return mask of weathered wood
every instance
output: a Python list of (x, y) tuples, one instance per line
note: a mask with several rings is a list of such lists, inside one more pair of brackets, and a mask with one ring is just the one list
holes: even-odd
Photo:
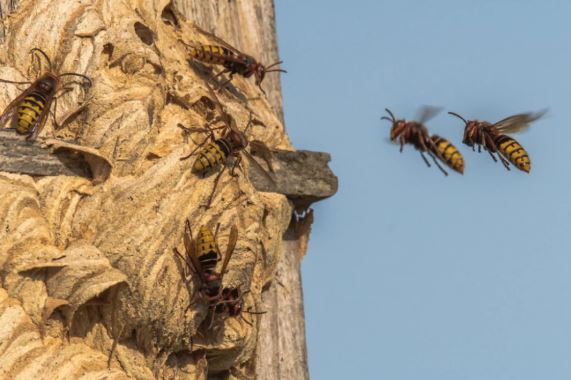
[(39, 176), (56, 176), (60, 175), (84, 177), (102, 183), (111, 173), (111, 164), (94, 149), (50, 139), (45, 141), (37, 140), (33, 142), (26, 140), (24, 136), (18, 135), (12, 130), (0, 130), (0, 171)]
[(281, 246), (284, 251), (283, 259), (278, 264), (276, 278), (267, 291), (263, 293), (263, 300), (268, 312), (261, 320), (260, 331), (258, 339), (256, 371), (257, 378), (262, 380), (283, 379), (309, 379), (305, 333), (303, 294), (301, 281), (300, 264), (301, 259), (297, 254), (304, 254), (306, 249), (305, 240), (307, 235), (294, 240), (288, 240), (284, 239)]
[[(327, 165), (331, 155), (326, 153), (303, 151), (295, 151), (273, 150), (273, 165), (275, 172), (271, 175), (275, 182), (270, 181), (254, 164), (249, 166), (249, 176), (255, 188), (260, 191), (280, 193), (285, 195), (292, 200), (298, 209), (306, 209), (310, 204), (333, 195), (337, 190), (337, 179)], [(84, 177), (90, 179), (94, 178), (89, 162), (85, 160), (86, 148), (68, 145), (66, 150), (60, 145), (53, 147), (54, 139), (49, 147), (40, 140), (32, 142), (17, 134), (12, 130), (0, 130), (0, 171), (39, 176), (56, 176), (60, 175)], [(76, 154), (72, 154), (75, 149)]]
[(337, 192), (338, 184), (337, 178), (327, 165), (331, 158), (328, 153), (320, 152), (273, 150), (275, 167), (274, 184), (253, 165), (250, 169), (250, 178), (257, 190), (283, 194), (293, 201), (297, 210), (305, 210), (313, 203), (332, 196)]
[(32, 142), (25, 140), (24, 136), (17, 135), (14, 130), (0, 130), (0, 171), (32, 175), (35, 176), (55, 176), (59, 175), (76, 176), (91, 178), (89, 170), (84, 164), (78, 161), (64, 161), (50, 150), (42, 147), (38, 141)]
[[(296, 240), (283, 240), (280, 248), (283, 252), (277, 266), (282, 285), (273, 283), (263, 295), (268, 313), (261, 319), (256, 356), (255, 370), (256, 378), (261, 380), (288, 379), (304, 380), (309, 378), (307, 364), (303, 307), (303, 297), (301, 285), (300, 262), (307, 248), (308, 231)], [(207, 0), (174, 0), (175, 7), (188, 19), (196, 23), (202, 28), (224, 39), (240, 50), (259, 58), (262, 63), (274, 62), (279, 59), (276, 34), (274, 0), (263, 0), (214, 2)], [(330, 159), (328, 154), (301, 152), (297, 155), (291, 152), (276, 152), (279, 170), (287, 171), (286, 175), (276, 175), (278, 187), (293, 200), (296, 208), (304, 209), (311, 203), (334, 194), (337, 189), (337, 179), (325, 165)], [(266, 78), (263, 85), (273, 109), (280, 117), (283, 123), (283, 105), (281, 93), (280, 76), (273, 74)], [(263, 191), (273, 190), (273, 186), (263, 175), (254, 169), (250, 171), (251, 178), (257, 189)], [(296, 173), (296, 166), (311, 163), (313, 169)], [(282, 66), (287, 70), (287, 58)], [(292, 231), (288, 231), (289, 236), (294, 235)]]

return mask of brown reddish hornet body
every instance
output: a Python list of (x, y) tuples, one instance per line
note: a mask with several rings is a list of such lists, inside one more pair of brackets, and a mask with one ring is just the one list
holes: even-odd
[[(213, 188), (205, 208), (209, 208), (212, 202), (219, 180), (226, 168), (226, 164), (231, 158), (235, 159), (234, 163), (230, 172), (232, 176), (237, 176), (234, 169), (240, 168), (240, 164), (244, 155), (254, 165), (273, 183), (275, 182), (271, 175), (253, 158), (246, 148), (249, 146), (253, 147), (265, 157), (270, 171), (273, 172), (271, 161), (272, 154), (270, 150), (263, 142), (255, 140), (251, 142), (247, 136), (248, 129), (254, 125), (254, 119), (251, 112), (247, 127), (242, 131), (238, 128), (235, 119), (225, 110), (212, 89), (208, 86), (209, 91), (215, 104), (220, 112), (220, 116), (214, 119), (214, 122), (223, 124), (222, 126), (214, 127), (207, 125), (203, 128), (187, 128), (179, 124), (179, 127), (189, 132), (202, 132), (207, 134), (206, 139), (201, 143), (189, 154), (181, 158), (182, 161), (196, 155), (192, 168), (192, 172), (196, 174), (204, 174), (208, 171), (221, 165), (222, 167), (215, 179)], [(222, 130), (222, 135), (216, 139), (214, 132), (216, 130)], [(255, 124), (263, 126), (258, 120)]]
[[(202, 226), (194, 239), (193, 236), (190, 221), (186, 220), (185, 225), (184, 240), (185, 254), (180, 253), (177, 248), (173, 248), (176, 257), (186, 264), (182, 274), (186, 282), (189, 274), (193, 275), (192, 279), (198, 281), (198, 295), (206, 301), (211, 314), (210, 325), (212, 325), (216, 314), (226, 314), (231, 317), (239, 316), (248, 323), (240, 313), (261, 314), (265, 312), (253, 312), (249, 310), (243, 310), (243, 297), (250, 291), (242, 292), (239, 288), (223, 287), (222, 282), (238, 239), (238, 228), (233, 224), (229, 236), (225, 254), (222, 258), (216, 241), (219, 225), (213, 235), (207, 226)], [(222, 260), (222, 265), (220, 271), (216, 270), (217, 263)]]
[(273, 72), (281, 72), (286, 73), (288, 72), (276, 66), (280, 65), (282, 61), (275, 62), (267, 66), (265, 66), (252, 57), (235, 49), (229, 45), (222, 46), (210, 45), (198, 45), (196, 46), (190, 46), (190, 53), (193, 58), (203, 62), (215, 64), (224, 66), (224, 70), (217, 74), (216, 77), (224, 74), (229, 73), (230, 78), (225, 84), (231, 80), (234, 74), (238, 74), (246, 78), (254, 77), (256, 84), (263, 93), (266, 93), (261, 86), (261, 84), (265, 77), (266, 73)]
[(464, 161), (462, 156), (455, 146), (451, 144), (448, 140), (436, 135), (430, 136), (428, 129), (423, 124), (435, 115), (440, 110), (433, 107), (423, 107), (418, 121), (409, 121), (402, 119), (396, 119), (393, 114), (389, 109), (385, 109), (391, 118), (385, 116), (381, 118), (392, 123), (390, 134), (391, 141), (400, 143), (400, 151), (402, 152), (405, 144), (413, 145), (415, 149), (419, 151), (422, 158), (428, 167), (431, 166), (425, 155), (425, 153), (431, 157), (438, 168), (446, 175), (448, 174), (438, 161), (438, 159), (457, 172), (463, 175), (464, 167)]
[(506, 169), (510, 171), (509, 162), (524, 172), (529, 173), (531, 168), (531, 162), (528, 153), (517, 141), (505, 134), (521, 131), (528, 128), (530, 123), (542, 117), (546, 111), (542, 111), (535, 113), (524, 113), (510, 116), (493, 124), (486, 121), (474, 120), (467, 120), (458, 114), (453, 112), (448, 113), (462, 120), (465, 124), (463, 143), (472, 147), (473, 151), (477, 145), (480, 153), (482, 148), (487, 151), (495, 162), (497, 162), (496, 154)]

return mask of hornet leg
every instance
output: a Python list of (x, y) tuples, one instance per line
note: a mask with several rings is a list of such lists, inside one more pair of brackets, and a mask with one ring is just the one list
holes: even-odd
[(214, 240), (217, 241), (217, 235), (219, 230), (220, 224), (221, 223), (217, 223), (217, 224), (214, 235)]
[(500, 152), (498, 155), (498, 156), (500, 159), (505, 168), (509, 171), (510, 170), (509, 163), (501, 154)]
[(494, 142), (490, 142), (490, 145), (493, 145), (494, 150), (497, 154), (505, 168), (509, 171), (510, 170), (509, 163), (498, 150), (494, 140)]
[[(489, 151), (488, 146), (487, 148), (485, 136), (482, 132), (481, 134), (481, 141), (479, 146), (478, 144), (478, 153), (481, 153), (481, 148), (483, 145), (484, 149), (485, 149)], [(495, 157), (494, 160), (495, 161), (496, 161)]]
[(208, 136), (202, 143), (201, 143), (193, 150), (187, 155), (180, 158), (180, 160), (185, 160), (189, 158), (195, 154), (197, 150), (198, 150), (202, 147), (208, 142), (209, 138)]
[(230, 71), (229, 69), (225, 69), (223, 70), (215, 75), (215, 76), (212, 77), (212, 79), (215, 79), (224, 74)]
[(448, 174), (444, 168), (439, 163), (434, 155), (429, 153), (429, 154), (432, 158), (437, 167), (438, 167), (445, 176), (448, 176)]
[(236, 167), (238, 167), (243, 173), (244, 171), (241, 165), (242, 157), (241, 155), (238, 155), (237, 154), (236, 159), (231, 170), (231, 174), (233, 177), (237, 177), (238, 176), (235, 172)]
[[(210, 139), (215, 142), (215, 136), (212, 128), (208, 127), (209, 128), (188, 128), (179, 123), (177, 126), (182, 129), (185, 133), (192, 134), (192, 132), (203, 132), (208, 134), (208, 136), (198, 145), (189, 154), (185, 156), (180, 158), (180, 160), (184, 160), (189, 158), (193, 155), (208, 142), (209, 138)], [(194, 139), (191, 138), (194, 143)]]
[(422, 151), (420, 151), (420, 154), (422, 158), (428, 167), (432, 167), (431, 166), (429, 162)]
[(253, 323), (252, 323), (248, 321), (247, 320), (242, 314), (239, 314), (239, 317), (246, 323), (251, 326), (253, 326)]
[(436, 158), (440, 159), (444, 161), (444, 160), (439, 153), (438, 149), (436, 145), (432, 140), (428, 140), (428, 144), (430, 145), (431, 149), (432, 150), (427, 150), (429, 155), (431, 156), (435, 164), (445, 176), (448, 176), (448, 173), (446, 171), (440, 164)]
[(210, 322), (208, 326), (209, 331), (212, 327), (214, 323), (215, 315), (215, 308), (212, 308), (211, 311), (211, 317)]
[(69, 87), (64, 87), (60, 93), (55, 95), (54, 98), (54, 107), (53, 112), (49, 111), (52, 115), (54, 125), (57, 130), (61, 129), (61, 127), (57, 120), (56, 116), (57, 112), (58, 98), (69, 92), (73, 90), (73, 88)]

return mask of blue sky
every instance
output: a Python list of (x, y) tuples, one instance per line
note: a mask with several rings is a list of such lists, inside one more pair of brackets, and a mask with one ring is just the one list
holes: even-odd
[[(459, 0), (423, 1), (321, 1), (276, 1), (280, 54), (289, 73), (282, 76), (286, 126), (296, 148), (331, 152), (331, 166), (341, 181), (337, 196), (314, 206), (316, 214), (309, 250), (302, 267), (305, 297), (307, 334), (311, 379), (488, 379), (571, 379), (571, 218), (569, 154), (571, 135), (569, 104), (571, 100), (571, 1)], [(514, 113), (550, 108), (548, 116), (533, 125), (529, 132), (513, 135), (529, 152), (532, 162), (531, 174), (506, 170), (485, 153), (479, 154), (461, 144), (463, 124), (443, 112), (427, 124), (430, 131), (450, 139), (463, 153), (466, 164), (464, 177), (453, 172), (446, 178), (435, 168), (427, 169), (416, 151), (407, 146), (402, 154), (387, 141), (389, 124), (378, 120), (389, 106), (398, 118), (414, 118), (420, 104), (438, 105), (467, 117), (495, 121)]]

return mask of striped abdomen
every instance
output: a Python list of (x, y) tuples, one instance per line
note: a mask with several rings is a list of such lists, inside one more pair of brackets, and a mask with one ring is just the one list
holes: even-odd
[(201, 173), (207, 170), (212, 168), (219, 163), (224, 162), (226, 158), (230, 153), (231, 149), (229, 144), (223, 139), (219, 139), (215, 141), (210, 143), (205, 147), (197, 153), (197, 157), (192, 167), (192, 171), (196, 173)]
[(444, 163), (454, 170), (462, 174), (464, 170), (464, 162), (463, 157), (456, 147), (451, 143), (447, 140), (437, 135), (433, 135), (431, 138), (436, 146), (436, 152), (433, 152), (444, 161)]
[(211, 232), (206, 226), (202, 226), (199, 231), (198, 235), (196, 239), (196, 254), (199, 261), (204, 271), (208, 273), (214, 271), (216, 265), (220, 258), (219, 251), (213, 236)]
[(46, 102), (46, 98), (39, 92), (35, 91), (30, 93), (30, 95), (26, 96), (18, 108), (18, 116), (16, 125), (16, 129), (19, 134), (30, 134), (44, 110)]
[(209, 63), (218, 64), (224, 64), (226, 61), (225, 57), (235, 55), (232, 51), (224, 47), (219, 46), (207, 45), (202, 45), (194, 47), (194, 46), (190, 48), (190, 53), (192, 57), (198, 60)]
[(506, 135), (501, 135), (496, 138), (495, 142), (497, 146), (499, 152), (509, 161), (515, 166), (519, 169), (528, 173), (531, 168), (531, 164), (530, 159), (525, 149), (514, 139)]
[(214, 64), (222, 65), (232, 73), (237, 73), (245, 77), (249, 77), (254, 73), (252, 68), (255, 68), (256, 61), (251, 57), (243, 54), (239, 54), (227, 48), (221, 46), (207, 45), (201, 45), (199, 46), (190, 48), (190, 53), (192, 57), (203, 62)]

